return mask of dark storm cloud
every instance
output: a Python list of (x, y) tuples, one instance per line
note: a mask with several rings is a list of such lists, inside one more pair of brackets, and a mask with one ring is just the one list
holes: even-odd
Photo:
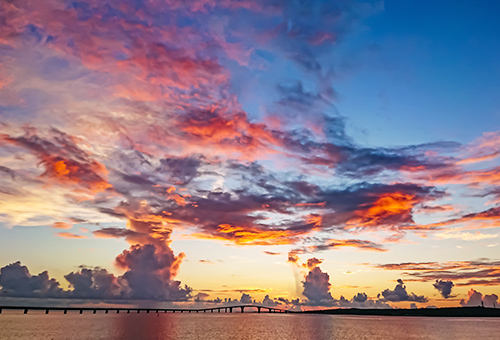
[(386, 289), (378, 295), (382, 295), (383, 298), (380, 300), (393, 302), (408, 301), (420, 302), (423, 303), (429, 300), (424, 296), (419, 296), (413, 293), (407, 294), (406, 287), (401, 279), (397, 279), (398, 284), (395, 286), (394, 290)]
[(265, 306), (269, 306), (274, 307), (278, 305), (279, 303), (270, 298), (269, 295), (266, 295), (261, 303), (261, 304)]
[(88, 269), (90, 268), (83, 268), (78, 272), (72, 272), (64, 276), (64, 277), (69, 283), (72, 290), (69, 294), (72, 298), (87, 299), (114, 299), (122, 297), (124, 293), (122, 289), (123, 289), (117, 281), (117, 279), (113, 274), (108, 273), (106, 269), (100, 268)]
[(352, 299), (353, 302), (357, 302), (362, 303), (366, 302), (368, 299), (367, 295), (364, 293), (357, 293)]
[(302, 283), (304, 288), (302, 293), (311, 303), (320, 305), (327, 304), (333, 302), (333, 298), (329, 291), (331, 286), (329, 279), (329, 275), (318, 267), (314, 267), (307, 275)]
[(451, 293), (452, 288), (454, 285), (452, 281), (439, 280), (435, 280), (437, 281), (433, 284), (434, 288), (436, 288), (445, 299), (449, 298)]
[(181, 261), (184, 255), (175, 256), (171, 250), (162, 252), (158, 252), (153, 244), (147, 244), (142, 246), (136, 245), (129, 250), (125, 250), (115, 259), (118, 266), (127, 270), (121, 277), (126, 283), (129, 290), (128, 296), (133, 299), (147, 299), (167, 301), (187, 300), (190, 296), (191, 290), (188, 286), (181, 287), (181, 283), (172, 279), (175, 275), (179, 267)]
[(49, 273), (45, 271), (37, 275), (31, 275), (27, 267), (18, 262), (0, 268), (0, 297), (49, 298), (81, 299), (92, 300), (148, 300), (171, 301), (184, 301), (190, 298), (191, 288), (187, 286), (181, 287), (180, 282), (173, 280), (182, 257), (176, 257), (172, 254), (158, 253), (153, 245), (133, 247), (131, 251), (125, 251), (117, 257), (118, 264), (127, 270), (124, 275), (116, 277), (103, 268), (91, 268), (83, 267), (79, 271), (70, 273), (64, 276), (70, 286), (70, 290), (66, 291), (60, 288), (60, 284), (54, 279), (49, 278)]
[(55, 298), (64, 296), (64, 291), (59, 287), (59, 283), (54, 279), (50, 279), (47, 270), (37, 275), (31, 275), (27, 267), (22, 265), (19, 261), (0, 268), (0, 276), (1, 296), (24, 297), (53, 297)]
[(252, 303), (252, 299), (250, 295), (245, 293), (243, 293), (240, 299), (240, 302), (244, 304), (250, 304)]

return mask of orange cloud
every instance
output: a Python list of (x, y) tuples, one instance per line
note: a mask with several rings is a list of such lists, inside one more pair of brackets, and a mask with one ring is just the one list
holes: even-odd
[(105, 176), (107, 173), (106, 167), (96, 161), (92, 161), (86, 164), (71, 160), (59, 157), (45, 156), (42, 160), (42, 164), (44, 164), (46, 171), (44, 175), (52, 177), (61, 182), (79, 184), (87, 188), (96, 193), (101, 192), (111, 187), (111, 184), (104, 180), (101, 176)]
[(346, 224), (347, 227), (369, 227), (390, 224), (393, 217), (397, 217), (398, 221), (402, 220), (411, 221), (411, 211), (415, 204), (419, 203), (419, 202), (415, 195), (408, 194), (400, 192), (383, 194), (370, 206), (366, 209), (358, 210), (355, 213), (356, 217), (351, 218)]
[(59, 237), (60, 237), (68, 239), (85, 239), (88, 237), (84, 235), (79, 235), (67, 232), (62, 232), (55, 234)]
[(279, 245), (292, 244), (296, 242), (298, 237), (304, 234), (304, 231), (300, 231), (268, 229), (262, 229), (254, 227), (243, 227), (226, 224), (219, 224), (212, 234), (206, 234), (196, 233), (191, 236), (204, 239), (215, 239), (234, 242), (237, 245)]
[(63, 222), (56, 222), (52, 224), (51, 227), (58, 229), (71, 229), (73, 225), (69, 223)]

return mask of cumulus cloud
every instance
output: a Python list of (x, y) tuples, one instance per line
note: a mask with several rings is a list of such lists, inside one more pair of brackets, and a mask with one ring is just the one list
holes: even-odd
[(192, 289), (187, 286), (182, 287), (179, 281), (173, 280), (178, 266), (179, 257), (156, 253), (153, 244), (144, 247), (136, 246), (129, 251), (125, 251), (117, 258), (121, 267), (129, 269), (122, 276), (117, 277), (103, 268), (90, 268), (82, 267), (79, 271), (70, 273), (64, 276), (71, 288), (66, 291), (60, 288), (60, 284), (54, 279), (50, 279), (47, 271), (32, 276), (26, 266), (22, 266), (20, 262), (16, 262), (0, 269), (0, 284), (2, 296), (17, 297), (62, 298), (88, 299), (133, 300), (184, 301), (190, 299)]
[(16, 297), (60, 297), (64, 296), (63, 290), (59, 287), (59, 283), (54, 279), (50, 279), (47, 270), (37, 275), (31, 275), (27, 267), (22, 265), (19, 261), (0, 268), (0, 283), (2, 295)]
[(279, 304), (268, 296), (270, 295), (266, 295), (262, 302), (261, 303), (262, 305), (274, 307), (278, 305)]
[(406, 301), (410, 301), (419, 302), (423, 303), (429, 300), (424, 296), (419, 296), (413, 293), (407, 294), (406, 287), (401, 279), (397, 279), (398, 284), (395, 286), (394, 290), (386, 289), (379, 294), (383, 296), (382, 300), (385, 301), (395, 302)]
[(159, 252), (154, 245), (147, 244), (142, 246), (136, 245), (129, 250), (125, 250), (116, 258), (116, 262), (119, 267), (127, 270), (121, 277), (129, 291), (128, 292), (129, 297), (135, 299), (170, 300), (174, 301), (183, 300), (187, 300), (190, 296), (191, 290), (188, 286), (182, 287), (180, 281), (172, 280), (176, 273), (184, 256), (183, 252), (176, 257), (170, 249), (163, 249), (163, 252)]
[(89, 299), (110, 299), (123, 297), (124, 293), (116, 277), (105, 269), (101, 268), (96, 268), (92, 269), (88, 268), (83, 268), (76, 272), (72, 272), (64, 276), (72, 289), (68, 295), (74, 298)]
[(314, 257), (309, 259), (308, 259), (304, 266), (310, 270), (311, 270), (317, 266), (322, 263), (322, 260), (318, 259)]
[(209, 295), (209, 294), (202, 292), (200, 292), (195, 295), (194, 296), (194, 301), (203, 301), (210, 296)]
[(440, 280), (435, 280), (437, 281), (433, 284), (434, 288), (436, 288), (445, 299), (449, 298), (451, 293), (452, 288), (454, 285), (452, 281)]
[(252, 299), (250, 295), (245, 293), (243, 293), (240, 299), (240, 302), (244, 304), (248, 304), (252, 303)]
[(496, 307), (498, 304), (498, 296), (495, 294), (484, 295), (480, 292), (473, 289), (470, 289), (467, 294), (468, 294), (468, 300), (462, 299), (461, 298), (460, 305), (465, 306), (477, 306), (492, 307)]
[(330, 292), (329, 292), (331, 285), (329, 281), (330, 277), (327, 273), (322, 271), (319, 267), (314, 267), (307, 275), (302, 283), (304, 288), (302, 294), (312, 303), (320, 305), (323, 304), (327, 304), (333, 301), (333, 298)]

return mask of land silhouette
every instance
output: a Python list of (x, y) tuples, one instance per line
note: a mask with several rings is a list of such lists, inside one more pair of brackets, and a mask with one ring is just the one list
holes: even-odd
[[(403, 316), (426, 317), (500, 317), (500, 308), (489, 308), (481, 306), (475, 307), (456, 307), (434, 308), (402, 309), (362, 309), (354, 308), (332, 309), (312, 310), (300, 311), (288, 310), (266, 306), (258, 305), (234, 305), (230, 306), (221, 306), (209, 308), (195, 309), (169, 308), (165, 309), (159, 308), (124, 308), (102, 307), (60, 307), (22, 306), (0, 306), (0, 314), (5, 310), (23, 310), (26, 315), (30, 310), (43, 311), (47, 314), (51, 311), (63, 311), (65, 315), (69, 311), (78, 311), (81, 315), (84, 311), (91, 312), (95, 315), (97, 311), (106, 313), (111, 312), (138, 313), (142, 312), (151, 313), (196, 313), (232, 313), (234, 308), (234, 310), (243, 313), (261, 313), (261, 309), (265, 309), (269, 313), (304, 314), (352, 315), (375, 316)], [(248, 311), (244, 312), (245, 308)]]

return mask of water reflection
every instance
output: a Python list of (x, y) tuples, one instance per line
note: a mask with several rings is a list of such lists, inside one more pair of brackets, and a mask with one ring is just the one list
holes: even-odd
[(167, 340), (190, 339), (363, 339), (469, 339), (473, 338), (492, 339), (499, 339), (500, 320), (493, 318), (432, 318), (361, 316), (259, 314), (254, 313), (210, 314), (151, 313), (111, 314), (98, 313), (94, 315), (89, 313), (81, 315), (74, 313), (63, 314), (55, 312), (48, 315), (37, 313), (27, 315), (5, 312), (0, 315), (0, 340), (57, 339), (93, 340), (98, 339), (163, 339)]

